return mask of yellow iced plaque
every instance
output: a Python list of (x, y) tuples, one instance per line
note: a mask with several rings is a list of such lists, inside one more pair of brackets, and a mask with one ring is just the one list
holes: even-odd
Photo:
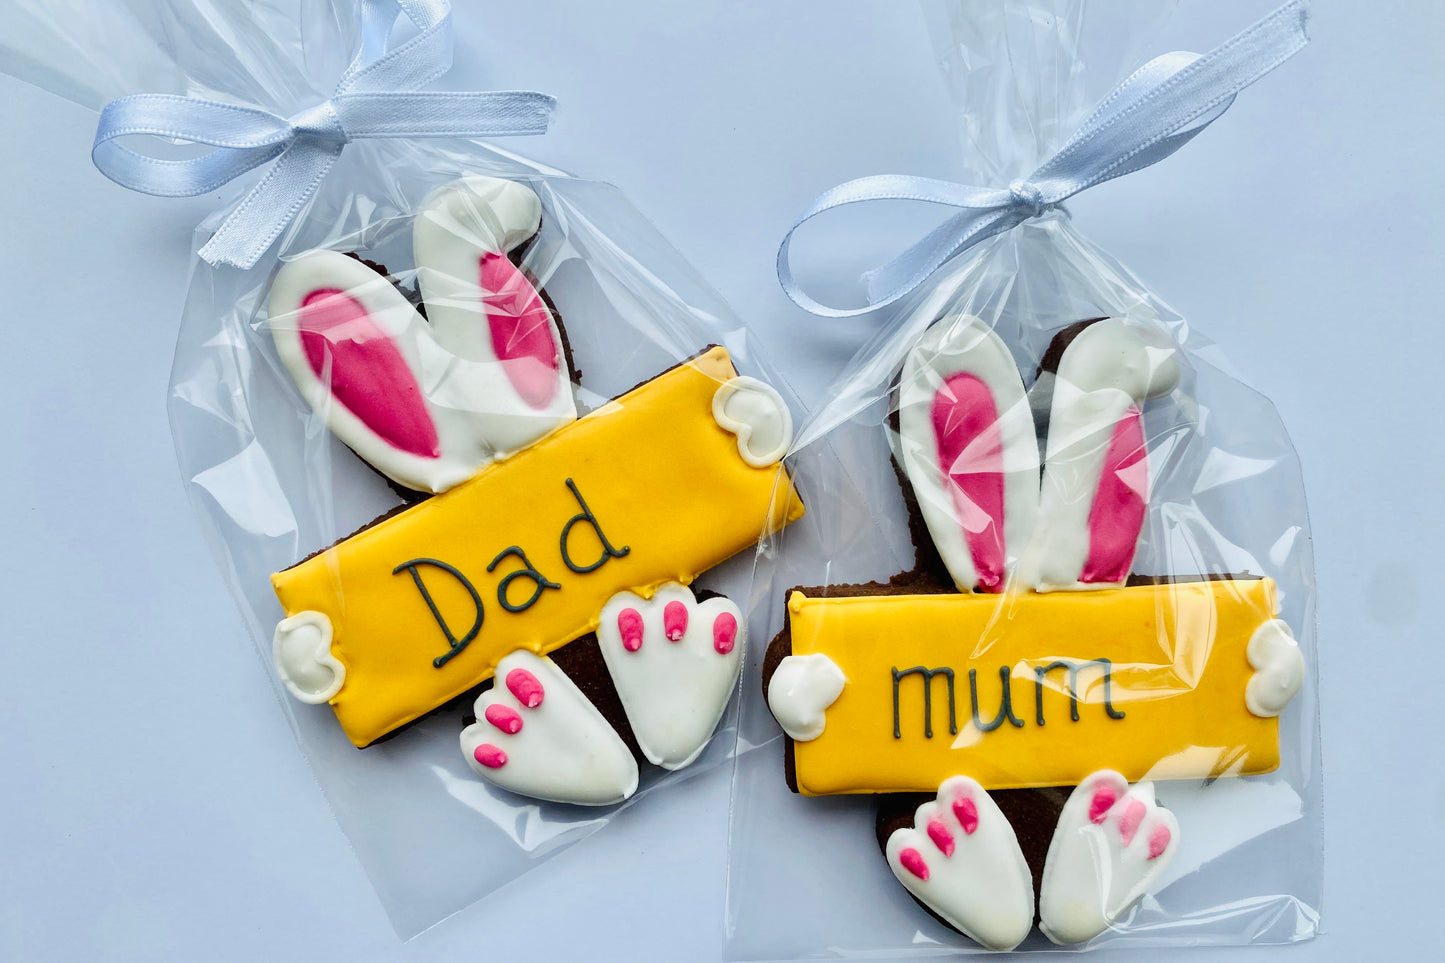
[(792, 655), (826, 654), (847, 676), (843, 692), (826, 711), (822, 736), (793, 745), (796, 786), (803, 794), (932, 791), (946, 778), (965, 773), (992, 789), (1076, 785), (1096, 769), (1113, 768), (1130, 780), (1211, 777), (1271, 772), (1279, 762), (1277, 719), (1252, 715), (1244, 695), (1252, 672), (1245, 650), (1255, 629), (1276, 615), (1275, 584), (1267, 578), (1148, 585), (1086, 592), (810, 598), (796, 591), (787, 603)]
[(331, 653), (345, 668), (344, 684), (329, 701), (349, 738), (361, 747), (490, 678), (500, 658), (519, 647), (544, 654), (594, 630), (604, 602), (623, 589), (648, 596), (664, 581), (691, 582), (697, 575), (801, 516), (803, 509), (782, 466), (752, 467), (741, 457), (737, 438), (714, 419), (713, 400), (719, 386), (736, 375), (727, 351), (715, 346), (449, 490), (392, 516), (271, 579), (287, 616), (309, 611), (323, 613), (332, 623)]

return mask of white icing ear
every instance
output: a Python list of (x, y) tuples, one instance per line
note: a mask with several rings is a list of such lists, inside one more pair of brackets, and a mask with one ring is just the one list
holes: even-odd
[(753, 377), (737, 376), (722, 384), (714, 395), (712, 409), (713, 417), (722, 428), (736, 435), (740, 455), (747, 464), (760, 468), (775, 464), (782, 459), (792, 441), (793, 425), (790, 411), (779, 393), (769, 385)]
[(1303, 680), (1305, 668), (1303, 657), (1287, 623), (1278, 619), (1272, 619), (1261, 624), (1252, 635), (1247, 647), (1247, 657), (1255, 672), (1246, 686), (1246, 706), (1252, 714), (1262, 717), (1277, 717), (1300, 690)]
[(1074, 790), (1063, 809), (1046, 858), (1040, 896), (1040, 928), (1055, 944), (1083, 943), (1109, 928), (1158, 880), (1178, 847), (1179, 830), (1173, 815), (1155, 804), (1152, 784), (1142, 783), (1130, 788), (1123, 776), (1108, 769), (1091, 774)]
[(903, 465), (930, 533), (959, 590), (1002, 591), (1018, 555), (1034, 530), (1038, 496), (1038, 449), (1034, 423), (1018, 369), (1006, 346), (982, 320), (964, 315), (952, 315), (930, 327), (911, 350), (904, 364), (899, 391), (899, 426)]
[(995, 803), (974, 779), (958, 775), (943, 782), (936, 798), (917, 809), (913, 828), (897, 829), (886, 842), (886, 858), (896, 877), (916, 897), (948, 923), (990, 950), (1013, 950), (1027, 935), (1033, 923), (1034, 898), (1032, 878), (1014, 831)]
[(1132, 565), (1149, 498), (1149, 473), (1142, 417), (1144, 401), (1173, 390), (1180, 376), (1177, 355), (1162, 331), (1108, 318), (1089, 324), (1067, 345), (1051, 383), (1046, 454), (1037, 524), (1019, 569), (1025, 584), (1040, 590), (1114, 587), (1124, 583)]
[(594, 706), (551, 660), (520, 649), (504, 657), (498, 664), (493, 687), (478, 698), (475, 705), (477, 721), (463, 730), (460, 737), (461, 749), (473, 772), (503, 789), (539, 799), (583, 805), (607, 805), (625, 800), (635, 792), (639, 777), (637, 765), (629, 750)]
[(672, 771), (689, 765), (707, 744), (736, 686), (746, 639), (744, 619), (736, 604), (720, 596), (698, 603), (689, 587), (671, 582), (659, 588), (650, 600), (626, 591), (613, 596), (603, 608), (597, 632), (600, 648), (637, 742), (649, 761)]
[(825, 711), (841, 695), (847, 680), (840, 668), (825, 653), (815, 653), (807, 655), (790, 655), (782, 659), (768, 682), (768, 704), (773, 715), (788, 736), (798, 742), (812, 741), (822, 735), (826, 727)]
[(273, 638), (273, 664), (286, 689), (302, 703), (319, 704), (328, 702), (342, 687), (346, 675), (344, 665), (332, 655), (330, 649), (333, 631), (329, 618), (321, 612), (305, 611), (278, 622)]
[[(492, 460), (509, 455), (577, 416), (555, 322), (535, 291), (502, 253), (487, 254), (486, 243), (512, 243), (536, 229), (538, 200), (525, 186), (482, 178), (494, 189), (483, 195), (455, 186), (442, 190), (416, 220), (416, 241), (422, 290), (433, 323), (429, 324), (389, 281), (356, 259), (331, 251), (310, 251), (285, 263), (274, 280), (269, 301), (269, 324), (280, 358), (308, 404), (325, 418), (330, 429), (365, 460), (402, 486), (438, 493), (471, 477)], [(470, 224), (477, 229), (446, 234), (443, 227)], [(455, 270), (463, 280), (445, 283)], [(425, 266), (430, 258), (445, 268)]]

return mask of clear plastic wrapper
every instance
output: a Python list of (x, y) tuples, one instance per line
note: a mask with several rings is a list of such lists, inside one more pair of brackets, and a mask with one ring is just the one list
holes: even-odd
[[(741, 611), (670, 581), (741, 596), (760, 520), (784, 475), (777, 465), (790, 430), (787, 391), (726, 305), (613, 186), (568, 175), (481, 142), (456, 139), (353, 141), (270, 251), (249, 271), (194, 260), (170, 384), (169, 409), (183, 481), (305, 756), (399, 934), (410, 937), (604, 826), (614, 813), (669, 783), (725, 762), (732, 750)], [(360, 4), (346, 0), (274, 0), (230, 6), (205, 3), (20, 3), (0, 67), (86, 105), (137, 92), (200, 96), (292, 114), (325, 100), (357, 47)], [(633, 693), (663, 678), (672, 701), (692, 707), (690, 742), (678, 744), (613, 672), (611, 644), (621, 660), (657, 657), (629, 674)], [(479, 776), (520, 771), (519, 778), (569, 781), (554, 770), (590, 766), (591, 806), (514, 794)], [(528, 735), (566, 741), (581, 731), (619, 751), (541, 764)], [(609, 586), (638, 593), (597, 632)], [(524, 659), (473, 706), (480, 685), (515, 650)], [(223, 207), (197, 228), (197, 251), (231, 212)], [(461, 383), (469, 372), (498, 384), (478, 396)], [(700, 667), (655, 659), (695, 649)], [(586, 641), (592, 654), (564, 662), (563, 653)], [(546, 653), (572, 684), (537, 666)], [(395, 652), (422, 663), (391, 672)], [(283, 615), (298, 626), (284, 641), (276, 632)], [(278, 591), (301, 600), (282, 609)]]
[[(1321, 755), (1316, 698), (1315, 585), (1303, 481), (1291, 442), (1270, 401), (1240, 381), (1215, 345), (1114, 259), (1089, 242), (1064, 210), (1049, 211), (969, 249), (891, 309), (803, 427), (789, 462), (808, 516), (763, 543), (751, 595), (753, 644), (743, 697), (732, 803), (725, 959), (918, 958), (997, 949), (1046, 950), (1280, 943), (1309, 939), (1318, 932), (1322, 877)], [(970, 183), (1009, 184), (1056, 151), (1107, 87), (1126, 74), (1098, 70), (1100, 62), (1126, 67), (1156, 14), (1066, 1), (981, 5), (932, 0), (925, 4), (941, 64), (961, 113)]]

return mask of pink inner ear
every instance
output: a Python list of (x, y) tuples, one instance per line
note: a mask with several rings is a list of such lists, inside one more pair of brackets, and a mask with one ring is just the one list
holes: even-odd
[(329, 362), (330, 390), (335, 399), (382, 439), (402, 451), (425, 458), (440, 458), (439, 439), (418, 384), (397, 346), (375, 322), (360, 302), (338, 289), (316, 289), (305, 296), (299, 314), (299, 337), (309, 364), (316, 376), (325, 381)]
[(544, 409), (552, 402), (557, 390), (556, 376), (560, 363), (560, 351), (552, 336), (549, 312), (536, 291), (505, 255), (489, 252), (480, 258), (480, 283), (494, 351), (513, 386), (526, 403), (536, 409)]
[(1124, 580), (1131, 566), (1144, 520), (1148, 496), (1148, 464), (1139, 408), (1131, 407), (1116, 425), (1106, 454), (1102, 473), (1089, 516), (1090, 547), (1088, 556), (1080, 576), (1081, 583), (1116, 583)]
[(940, 465), (948, 481), (956, 516), (971, 552), (978, 586), (986, 591), (1001, 591), (1007, 565), (1004, 538), (1004, 488), (1001, 431), (992, 392), (978, 377), (960, 372), (946, 378), (944, 385), (934, 396), (932, 418)]

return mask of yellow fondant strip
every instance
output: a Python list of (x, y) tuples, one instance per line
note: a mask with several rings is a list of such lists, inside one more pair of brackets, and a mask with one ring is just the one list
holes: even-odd
[[(333, 625), (332, 654), (346, 666), (345, 684), (330, 702), (344, 731), (362, 747), (488, 679), (504, 654), (521, 647), (543, 655), (595, 629), (602, 604), (622, 589), (648, 595), (665, 581), (691, 582), (696, 576), (802, 515), (803, 510), (782, 467), (752, 468), (739, 455), (736, 437), (718, 425), (712, 415), (713, 394), (736, 373), (726, 350), (716, 346), (578, 420), (460, 486), (422, 502), (273, 577), (274, 588), (288, 616), (311, 609), (328, 615)], [(508, 611), (498, 599), (502, 579), (526, 566), (516, 552), (498, 560), (498, 555), (515, 546), (538, 573), (560, 587), (542, 589), (534, 604), (519, 612)], [(453, 649), (411, 573), (419, 573), (438, 613), (460, 640), (476, 620), (477, 605), (463, 581), (429, 562), (398, 572), (397, 567), (420, 558), (444, 562), (471, 583), (483, 607), (477, 635), (439, 668), (433, 662)], [(583, 568), (605, 557), (599, 533), (620, 553), (585, 574), (569, 568), (563, 552), (563, 528), (582, 511), (579, 495), (595, 520), (572, 524), (567, 542), (573, 564)], [(506, 587), (509, 604), (526, 603), (539, 582), (523, 575)]]
[[(809, 598), (795, 591), (788, 603), (792, 654), (825, 653), (848, 678), (842, 694), (826, 712), (824, 733), (814, 741), (794, 743), (796, 785), (803, 794), (932, 791), (947, 777), (966, 773), (988, 789), (1076, 785), (1096, 769), (1113, 768), (1129, 779), (1199, 778), (1272, 772), (1279, 760), (1277, 719), (1252, 716), (1245, 705), (1245, 689), (1252, 672), (1245, 649), (1254, 629), (1276, 614), (1275, 584), (1266, 578), (1178, 583), (1086, 592)], [(1062, 660), (1079, 667), (1075, 681), (1078, 721), (1071, 719), (1069, 666), (1042, 670)], [(950, 732), (948, 673), (906, 670), (952, 669), (954, 732)], [(1000, 716), (1003, 692), (1002, 669), (1008, 681), (1012, 716)], [(926, 734), (924, 684), (931, 688), (931, 739)], [(895, 738), (894, 670), (899, 672)]]

